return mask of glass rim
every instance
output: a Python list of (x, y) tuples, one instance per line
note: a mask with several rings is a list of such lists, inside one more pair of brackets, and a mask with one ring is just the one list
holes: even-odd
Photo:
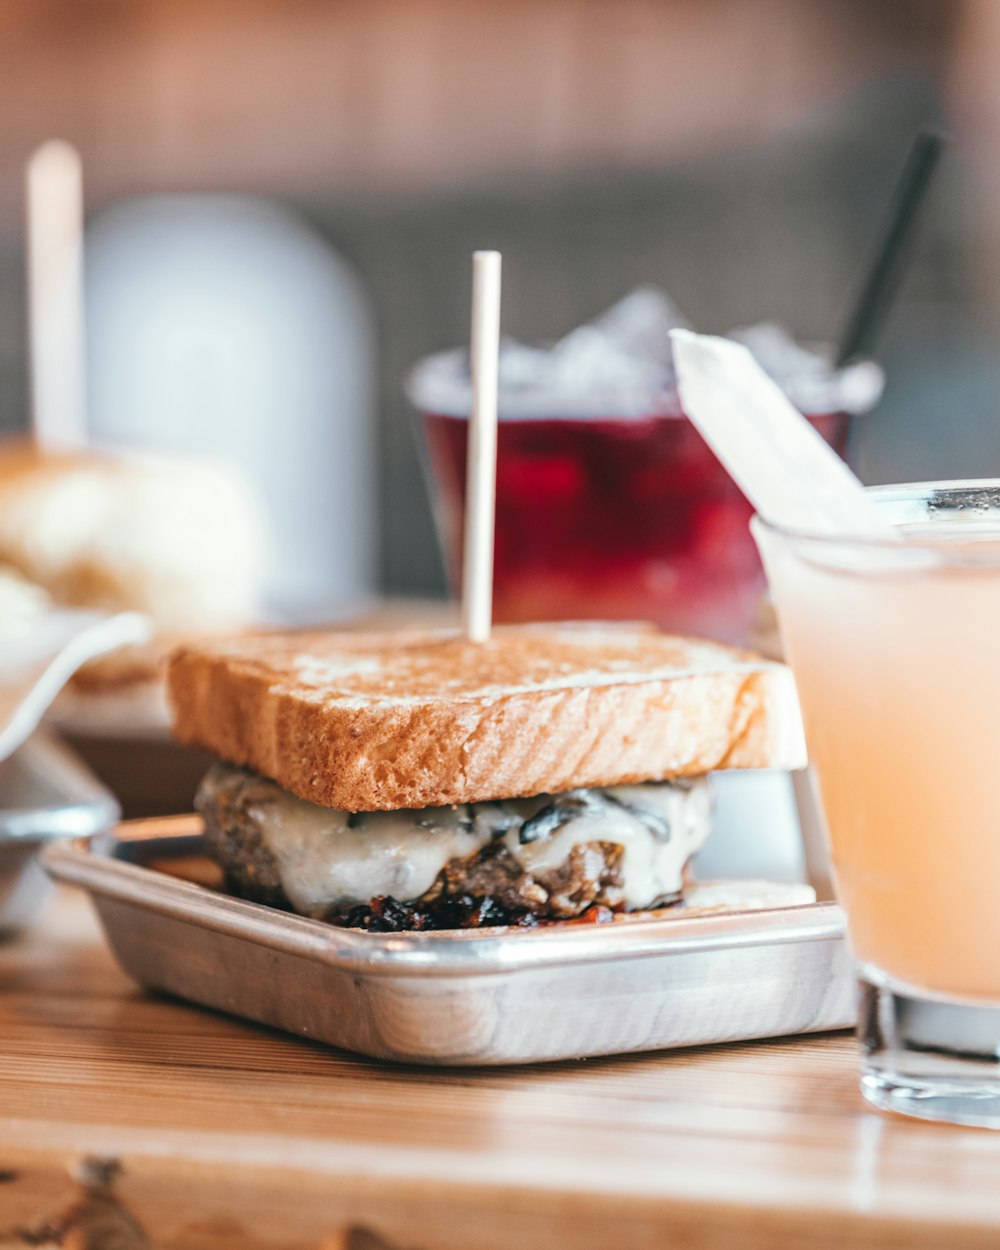
[[(997, 496), (997, 525), (1000, 532), (1000, 478), (942, 480), (878, 485), (865, 488), (866, 493), (877, 499), (911, 501), (937, 494), (944, 497), (966, 493), (991, 492)], [(849, 546), (873, 550), (898, 550), (898, 543), (893, 539), (877, 537), (867, 534), (833, 534), (781, 525), (755, 513), (750, 522), (751, 530), (759, 530), (787, 540), (831, 547)], [(943, 546), (933, 539), (921, 537), (912, 541), (908, 546), (925, 548), (940, 552)]]

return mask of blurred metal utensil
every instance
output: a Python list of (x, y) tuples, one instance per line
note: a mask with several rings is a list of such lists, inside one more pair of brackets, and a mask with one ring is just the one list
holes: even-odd
[(10, 756), (33, 732), (51, 703), (74, 672), (88, 661), (122, 646), (146, 642), (151, 634), (151, 624), (143, 614), (129, 612), (111, 615), (105, 612), (73, 609), (54, 609), (41, 615), (28, 629), (0, 637), (0, 761)]

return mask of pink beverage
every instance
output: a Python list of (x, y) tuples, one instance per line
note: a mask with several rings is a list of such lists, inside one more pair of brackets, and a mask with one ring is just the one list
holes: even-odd
[[(600, 617), (608, 619), (650, 619), (669, 631), (744, 642), (765, 584), (760, 561), (748, 527), (752, 509), (689, 421), (676, 406), (650, 415), (593, 417), (529, 416), (499, 420), (493, 613), (498, 621)], [(437, 498), (438, 519), (453, 586), (460, 583), (467, 434), (466, 418), (430, 412), (424, 414), (424, 432)], [(845, 451), (849, 418), (839, 412), (809, 418), (841, 455)]]
[(819, 779), (836, 884), (862, 980), (862, 1037), (867, 1053), (863, 1090), (874, 1103), (915, 1115), (1000, 1126), (1000, 901), (1000, 771), (998, 767), (997, 709), (1000, 704), (1000, 482), (881, 488), (871, 494), (908, 540), (905, 544), (788, 535), (757, 520), (753, 523), (776, 603), (785, 647), (798, 684), (810, 754)]

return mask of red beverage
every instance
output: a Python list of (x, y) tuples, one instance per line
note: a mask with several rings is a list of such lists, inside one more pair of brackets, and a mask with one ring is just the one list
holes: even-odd
[[(745, 641), (765, 581), (748, 524), (753, 511), (697, 432), (682, 414), (677, 412), (638, 417), (576, 418), (549, 417), (500, 419), (498, 437), (493, 617), (498, 621), (590, 618), (651, 620), (673, 632), (695, 634), (738, 643)], [(467, 432), (466, 418), (425, 413), (424, 430), (436, 489), (438, 518), (453, 585), (460, 585)], [(848, 418), (842, 414), (811, 416), (812, 424), (843, 455), (846, 447)]]

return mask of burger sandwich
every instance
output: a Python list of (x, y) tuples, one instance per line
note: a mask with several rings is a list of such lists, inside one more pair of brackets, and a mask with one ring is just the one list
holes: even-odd
[[(711, 830), (708, 774), (719, 769), (800, 768), (805, 760), (792, 676), (783, 666), (719, 644), (665, 636), (645, 627), (590, 623), (498, 627), (486, 643), (472, 643), (452, 632), (266, 635), (185, 645), (170, 657), (168, 685), (175, 737), (219, 756), (197, 793), (208, 852), (221, 867), (231, 893), (336, 924), (378, 930), (420, 930), (596, 919), (683, 905), (686, 894), (714, 906), (727, 902), (727, 892), (697, 892), (690, 864)], [(766, 901), (809, 902), (802, 886)]]

